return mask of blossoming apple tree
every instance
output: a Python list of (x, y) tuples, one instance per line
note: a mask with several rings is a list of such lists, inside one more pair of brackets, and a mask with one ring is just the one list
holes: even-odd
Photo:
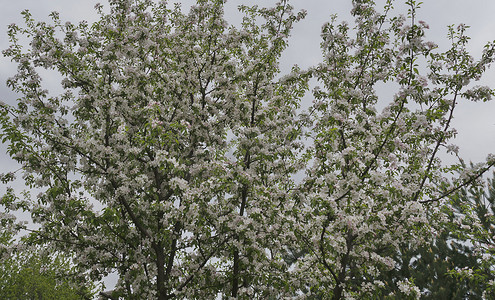
[[(338, 299), (382, 294), (378, 274), (394, 268), (392, 257), (403, 243), (416, 244), (434, 234), (435, 220), (441, 218), (440, 202), (478, 179), (495, 162), (494, 158), (465, 171), (460, 165), (444, 166), (438, 158), (441, 149), (457, 150), (446, 143), (456, 134), (450, 123), (458, 100), (488, 100), (493, 93), (490, 88), (469, 86), (470, 80), (478, 80), (493, 59), (494, 44), (488, 44), (481, 59), (476, 61), (466, 52), (465, 26), (451, 29), (452, 48), (443, 53), (435, 51), (435, 45), (422, 39), (428, 24), (415, 20), (416, 2), (406, 1), (410, 8), (407, 16), (391, 16), (392, 0), (381, 13), (370, 0), (353, 0), (355, 26), (330, 22), (322, 27), (323, 62), (305, 71), (295, 66), (289, 74), (279, 74), (279, 60), (294, 24), (305, 16), (304, 12), (295, 13), (286, 0), (270, 8), (239, 6), (244, 17), (239, 27), (229, 26), (223, 16), (224, 0), (200, 0), (186, 13), (163, 2), (144, 0), (110, 0), (110, 13), (97, 6), (101, 19), (93, 24), (62, 22), (57, 13), (52, 13), (52, 24), (34, 21), (28, 11), (23, 12), (26, 27), (9, 26), (11, 46), (3, 53), (18, 64), (18, 72), (7, 84), (20, 95), (16, 105), (1, 104), (2, 136), (10, 155), (21, 164), (26, 185), (41, 191), (35, 199), (24, 202), (40, 228), (32, 231), (31, 238), (56, 251), (65, 251), (92, 281), (115, 272), (120, 280), (113, 290), (100, 293), (108, 299), (179, 299), (319, 297)], [(55, 70), (61, 77), (62, 94), (55, 95), (45, 89), (40, 74), (40, 69)], [(317, 79), (313, 105), (305, 112), (300, 105), (309, 87), (310, 78)], [(413, 298), (417, 291), (411, 281), (399, 281), (394, 291)], [(377, 87), (384, 83), (396, 93), (388, 99), (378, 98)], [(29, 48), (24, 47), (20, 36), (30, 38)], [(453, 171), (463, 174), (453, 179), (446, 176)]]

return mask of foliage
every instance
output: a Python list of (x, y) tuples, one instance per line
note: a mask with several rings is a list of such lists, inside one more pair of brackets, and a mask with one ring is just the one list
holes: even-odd
[[(111, 0), (108, 14), (98, 5), (100, 20), (94, 24), (62, 22), (54, 12), (51, 24), (34, 21), (28, 11), (23, 12), (26, 27), (9, 26), (10, 47), (3, 53), (18, 64), (18, 72), (7, 84), (20, 95), (17, 106), (2, 104), (0, 118), (3, 142), (8, 142), (8, 154), (20, 163), (27, 186), (42, 190), (35, 200), (14, 200), (30, 210), (34, 221), (42, 226), (29, 237), (62, 252), (71, 253), (79, 270), (97, 281), (114, 271), (120, 278), (114, 290), (100, 295), (110, 298), (141, 299), (213, 299), (217, 297), (246, 299), (305, 298), (417, 298), (421, 292), (410, 277), (392, 281), (395, 287), (387, 291), (380, 276), (394, 268), (394, 259), (403, 244), (415, 249), (431, 239), (446, 214), (441, 209), (446, 198), (476, 181), (495, 163), (491, 155), (486, 163), (467, 168), (460, 164), (447, 166), (438, 159), (442, 148), (457, 152), (448, 142), (456, 135), (451, 123), (458, 100), (489, 100), (494, 91), (486, 87), (473, 87), (469, 81), (479, 79), (494, 58), (495, 44), (488, 43), (480, 60), (474, 60), (467, 51), (466, 25), (450, 28), (451, 49), (439, 53), (434, 44), (423, 40), (428, 24), (416, 20), (417, 2), (408, 0), (408, 16), (391, 16), (393, 0), (380, 12), (371, 0), (353, 0), (354, 27), (335, 19), (322, 27), (323, 62), (305, 71), (295, 66), (289, 74), (280, 74), (278, 63), (294, 24), (305, 16), (305, 12), (295, 13), (286, 0), (270, 8), (239, 6), (244, 18), (240, 27), (229, 26), (223, 16), (223, 0), (200, 0), (187, 12), (148, 0)], [(62, 76), (63, 93), (56, 96), (45, 90), (38, 70), (54, 70)], [(312, 77), (317, 81), (312, 104), (306, 112), (300, 106)], [(380, 99), (376, 91), (381, 84), (397, 92), (389, 98)], [(22, 46), (20, 35), (30, 38), (30, 49)], [(462, 174), (451, 180), (451, 172)]]
[[(72, 264), (68, 254), (50, 250), (45, 245), (39, 246), (27, 237), (20, 237), (22, 229), (26, 229), (26, 222), (19, 222), (14, 215), (29, 207), (26, 202), (16, 197), (12, 188), (8, 188), (0, 200), (0, 244), (0, 299), (92, 299), (97, 287), (90, 281), (87, 281), (83, 274)], [(5, 184), (14, 178), (13, 173), (2, 175), (1, 179)]]
[(394, 256), (395, 266), (391, 271), (380, 274), (381, 279), (385, 282), (385, 291), (389, 293), (398, 290), (393, 282), (411, 278), (422, 293), (422, 299), (488, 299), (492, 297), (494, 276), (492, 268), (492, 239), (493, 221), (489, 217), (494, 213), (495, 193), (495, 180), (492, 176), (485, 184), (461, 190), (458, 194), (450, 198), (443, 208), (445, 218), (437, 228), (438, 232), (432, 240), (418, 248), (414, 248), (406, 244), (400, 246), (400, 251)]
[(456, 276), (452, 274), (458, 270), (475, 269), (480, 267), (477, 256), (473, 252), (473, 248), (466, 245), (469, 241), (456, 239), (448, 229), (444, 229), (441, 233), (431, 241), (424, 245), (414, 249), (409, 247), (409, 245), (402, 245), (399, 251), (394, 258), (395, 264), (394, 269), (379, 275), (385, 284), (383, 290), (384, 294), (397, 293), (398, 289), (395, 283), (400, 280), (411, 279), (421, 292), (421, 299), (480, 299), (487, 287), (485, 282), (478, 282), (465, 277)]
[(0, 299), (51, 299), (55, 300), (62, 299), (92, 299), (92, 284), (85, 282), (78, 282), (74, 280), (78, 277), (71, 274), (74, 270), (70, 266), (68, 261), (63, 259), (62, 256), (42, 255), (30, 248), (3, 258), (0, 264)]
[(495, 230), (494, 226), (495, 222), (494, 216), (495, 212), (495, 172), (491, 178), (487, 179), (485, 184), (481, 184), (462, 191), (457, 197), (453, 197), (451, 205), (454, 208), (451, 215), (453, 219), (451, 223), (451, 229), (457, 240), (469, 242), (471, 246), (476, 262), (468, 265), (462, 268), (455, 268), (449, 273), (456, 278), (470, 282), (474, 285), (483, 287), (480, 294), (487, 299), (495, 297), (495, 270), (493, 269), (494, 261)]

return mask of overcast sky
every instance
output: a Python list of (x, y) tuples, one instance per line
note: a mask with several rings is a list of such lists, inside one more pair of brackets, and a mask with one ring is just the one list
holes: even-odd
[[(465, 23), (471, 26), (468, 33), (472, 38), (470, 48), (475, 57), (479, 56), (486, 41), (495, 40), (495, 19), (492, 15), (495, 11), (495, 1), (489, 0), (424, 0), (422, 7), (418, 12), (418, 20), (424, 20), (431, 26), (427, 34), (428, 39), (433, 40), (442, 47), (448, 47), (448, 41), (446, 37), (448, 24), (454, 24)], [(315, 64), (320, 60), (319, 37), (321, 25), (328, 20), (331, 14), (338, 14), (340, 18), (349, 20), (349, 11), (351, 7), (351, 0), (294, 0), (290, 1), (297, 10), (306, 9), (308, 13), (306, 19), (296, 25), (290, 40), (291, 44), (282, 58), (282, 70), (288, 70), (294, 63), (304, 68)], [(479, 161), (484, 159), (488, 153), (495, 151), (495, 101), (488, 103), (473, 103), (461, 102), (454, 121), (459, 133), (456, 143), (461, 147), (461, 155), (468, 160)], [(3, 4), (0, 13), (0, 46), (2, 50), (8, 47), (7, 30), (8, 24), (15, 23), (22, 24), (20, 12), (25, 9), (29, 9), (36, 20), (47, 20), (50, 12), (59, 11), (62, 20), (68, 20), (76, 23), (81, 20), (94, 21), (98, 19), (93, 6), (99, 2), (107, 6), (106, 1), (88, 0), (0, 0)], [(15, 74), (16, 66), (1, 56), (0, 61), (0, 100), (13, 104), (15, 96), (5, 85), (6, 79)], [(256, 3), (260, 5), (270, 5), (274, 0), (258, 1), (252, 1), (233, 0), (227, 2), (226, 14), (228, 21), (235, 24), (239, 15), (235, 13), (237, 4), (245, 4)], [(7, 169), (11, 170), (14, 166), (5, 154), (5, 147), (0, 145), (0, 160), (3, 172)], [(482, 83), (495, 87), (495, 67), (488, 72)], [(406, 7), (403, 0), (396, 0), (396, 11), (406, 13)], [(185, 9), (193, 2), (193, 0), (181, 1)], [(56, 79), (51, 82), (48, 78), (47, 84), (56, 84)], [(377, 0), (378, 4), (384, 0)]]

